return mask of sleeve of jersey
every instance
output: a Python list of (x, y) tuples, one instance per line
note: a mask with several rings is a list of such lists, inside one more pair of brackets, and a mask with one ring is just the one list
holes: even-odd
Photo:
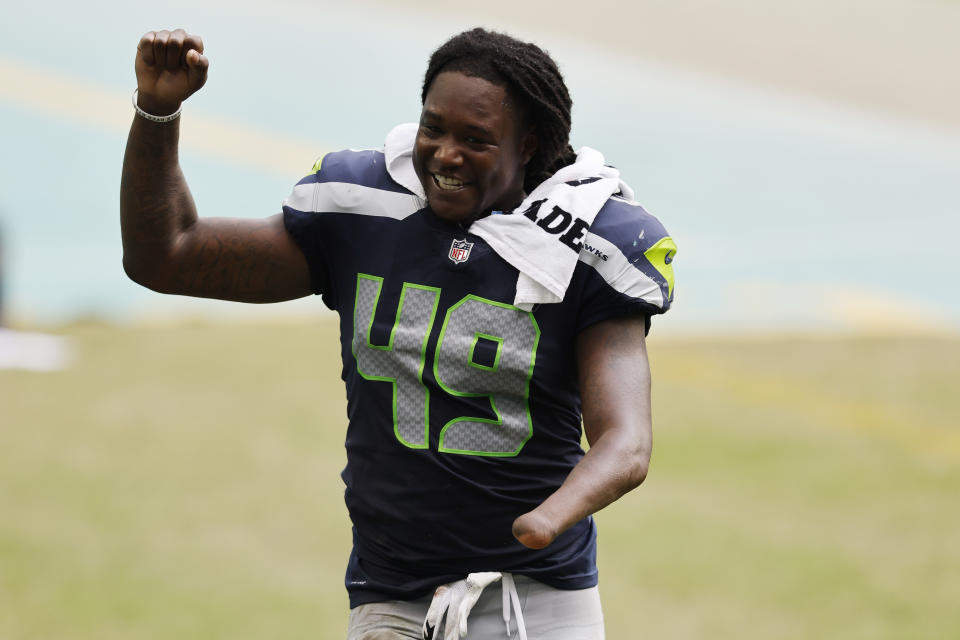
[(383, 152), (374, 150), (346, 150), (327, 154), (312, 167), (311, 172), (297, 183), (282, 205), (285, 227), (303, 252), (309, 266), (313, 293), (322, 294), (329, 306), (330, 285), (337, 263), (335, 249), (337, 242), (336, 237), (343, 225), (338, 224), (344, 213), (368, 216), (404, 217), (417, 208), (416, 197), (391, 179), (385, 168)]
[(677, 247), (660, 222), (636, 203), (618, 198), (611, 198), (599, 213), (583, 241), (579, 257), (588, 272), (577, 325), (580, 330), (603, 320), (624, 315), (643, 315), (648, 317), (666, 312), (672, 303), (674, 290), (673, 260)]
[(309, 268), (311, 277), (311, 288), (315, 294), (321, 294), (329, 289), (329, 281), (330, 271), (327, 265), (326, 239), (328, 234), (324, 227), (328, 221), (326, 217), (318, 215), (313, 211), (315, 184), (322, 160), (318, 160), (311, 173), (298, 182), (291, 193), (283, 202), (282, 209), (285, 228), (303, 252)]

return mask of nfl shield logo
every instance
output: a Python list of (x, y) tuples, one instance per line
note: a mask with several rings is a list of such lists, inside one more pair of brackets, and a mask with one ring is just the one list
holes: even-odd
[(460, 240), (453, 239), (448, 256), (453, 262), (458, 263), (464, 262), (468, 259), (474, 243), (467, 242), (466, 239)]

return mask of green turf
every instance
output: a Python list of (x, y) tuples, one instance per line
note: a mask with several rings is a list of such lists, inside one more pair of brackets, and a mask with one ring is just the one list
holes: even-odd
[[(322, 321), (316, 326), (288, 325), (119, 328), (93, 324), (67, 329), (79, 353), (75, 367), (59, 373), (0, 372), (0, 633), (1, 639), (343, 638), (347, 604), (342, 578), (349, 541), (348, 521), (342, 502), (344, 403), (335, 326)], [(654, 375), (655, 449), (648, 483), (599, 515), (601, 582), (610, 638), (960, 638), (960, 338), (652, 339), (650, 346)]]

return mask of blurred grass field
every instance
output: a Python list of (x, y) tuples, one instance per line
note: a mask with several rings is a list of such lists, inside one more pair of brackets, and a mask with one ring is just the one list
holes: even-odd
[[(349, 525), (342, 499), (344, 406), (335, 326), (326, 316), (316, 323), (117, 327), (91, 323), (66, 328), (78, 354), (74, 367), (59, 373), (0, 372), (0, 639), (344, 638), (347, 604), (342, 578), (349, 545)], [(654, 332), (649, 343), (654, 376), (655, 442), (652, 471), (645, 485), (599, 515), (601, 583), (609, 638), (957, 638), (960, 630), (960, 337), (660, 338)]]

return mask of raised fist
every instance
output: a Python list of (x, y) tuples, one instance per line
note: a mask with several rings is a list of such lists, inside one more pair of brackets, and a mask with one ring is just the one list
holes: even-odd
[(167, 115), (177, 110), (183, 101), (203, 86), (206, 81), (209, 61), (203, 54), (203, 43), (199, 36), (187, 34), (182, 28), (171, 31), (152, 31), (143, 35), (138, 44), (135, 65), (138, 93), (138, 103), (143, 110), (155, 115)]

